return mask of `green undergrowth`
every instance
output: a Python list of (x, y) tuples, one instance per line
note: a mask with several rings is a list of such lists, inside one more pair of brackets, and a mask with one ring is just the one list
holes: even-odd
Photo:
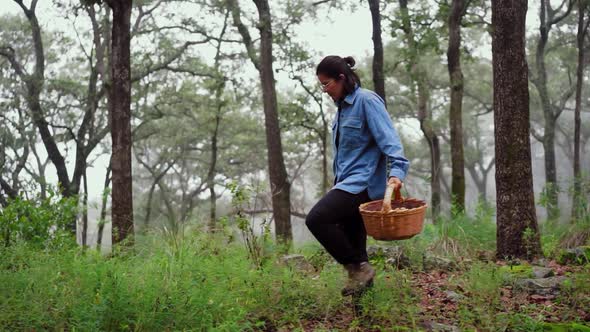
[[(357, 310), (352, 310), (352, 301), (339, 295), (345, 276), (341, 267), (314, 240), (288, 252), (302, 254), (317, 272), (307, 274), (281, 264), (281, 256), (286, 250), (267, 238), (259, 238), (247, 228), (240, 230), (252, 245), (246, 246), (224, 228), (222, 232), (211, 234), (188, 229), (181, 235), (163, 232), (137, 236), (133, 248), (117, 247), (114, 253), (105, 256), (91, 249), (82, 249), (47, 232), (43, 238), (29, 236), (22, 227), (13, 227), (22, 216), (37, 216), (39, 207), (23, 207), (11, 214), (5, 213), (1, 222), (10, 226), (12, 239), (0, 248), (0, 331), (66, 330), (70, 331), (300, 331), (367, 330), (418, 331), (424, 319), (442, 320), (447, 306), (426, 308), (424, 302), (426, 285), (419, 285), (423, 254), (429, 252), (461, 262), (457, 270), (450, 272), (441, 291), (452, 290), (464, 296), (456, 305), (453, 324), (464, 330), (501, 331), (566, 331), (585, 331), (578, 311), (590, 308), (590, 265), (578, 266), (578, 272), (571, 274), (555, 303), (561, 307), (564, 325), (547, 325), (541, 303), (532, 303), (508, 309), (503, 305), (501, 289), (506, 283), (505, 269), (528, 276), (530, 267), (499, 267), (491, 261), (481, 262), (478, 257), (482, 251), (493, 254), (495, 246), (495, 229), (492, 210), (481, 206), (471, 216), (458, 214), (453, 218), (440, 218), (435, 224), (427, 222), (422, 233), (410, 240), (386, 243), (369, 240), (369, 244), (399, 245), (411, 262), (408, 268), (400, 270), (386, 264), (378, 264), (375, 286), (357, 301)], [(566, 233), (560, 233), (551, 244), (551, 252), (558, 253), (559, 240)], [(60, 215), (53, 212), (47, 220), (58, 220)]]
[[(480, 252), (485, 251), (492, 252), (495, 248), (496, 227), (493, 219), (494, 213), (493, 209), (486, 204), (482, 202), (477, 206), (473, 215), (458, 213), (452, 218), (445, 215), (440, 216), (435, 222), (428, 220), (424, 221), (423, 231), (416, 236), (408, 240), (394, 242), (389, 244), (399, 245), (404, 249), (404, 253), (408, 256), (413, 263), (417, 264), (422, 261), (422, 255), (426, 252), (430, 252), (434, 254), (455, 259), (472, 258), (477, 256)], [(370, 244), (378, 242), (370, 240)]]
[(222, 245), (211, 239), (186, 239), (178, 246), (172, 246), (153, 237), (131, 252), (123, 252), (111, 257), (104, 257), (92, 251), (83, 252), (77, 248), (40, 252), (23, 245), (2, 250), (0, 278), (0, 326), (7, 330), (63, 329), (96, 330), (148, 330), (185, 329), (234, 331), (253, 329), (268, 320), (281, 324), (295, 322), (298, 318), (317, 314), (318, 309), (338, 306), (338, 302), (335, 270), (324, 269), (321, 280), (309, 280), (275, 264), (268, 264), (260, 269), (252, 268), (243, 249), (237, 245)]
[[(379, 269), (374, 287), (357, 301), (361, 310), (353, 314), (350, 300), (339, 296), (344, 276), (342, 269), (313, 243), (298, 249), (318, 270), (317, 274), (304, 274), (281, 264), (278, 254), (272, 254), (260, 268), (252, 264), (242, 243), (228, 242), (215, 234), (194, 234), (172, 241), (164, 241), (161, 237), (153, 235), (137, 239), (135, 249), (118, 249), (114, 254), (105, 256), (93, 251), (73, 247), (47, 250), (20, 244), (0, 249), (0, 330), (9, 331), (37, 330), (128, 331), (184, 330), (189, 331), (259, 331), (274, 330), (303, 331), (305, 326), (324, 331), (345, 329), (368, 330), (420, 330), (422, 295), (416, 287), (412, 269), (399, 270)], [(464, 294), (465, 298), (459, 302), (456, 325), (466, 329), (495, 330), (519, 330), (523, 323), (532, 326), (531, 330), (544, 331), (543, 320), (527, 312), (505, 313), (500, 302), (502, 275), (495, 264), (474, 262), (468, 269), (456, 272), (448, 281), (448, 287)], [(590, 279), (576, 277), (564, 290), (562, 299), (573, 309), (587, 307)], [(578, 321), (572, 314), (568, 321)], [(586, 269), (581, 275), (590, 275)]]

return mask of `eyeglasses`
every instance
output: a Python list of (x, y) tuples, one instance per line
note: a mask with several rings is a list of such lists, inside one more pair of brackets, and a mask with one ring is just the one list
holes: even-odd
[(332, 79), (331, 79), (326, 82), (320, 82), (321, 89), (325, 91), (332, 82), (336, 80)]

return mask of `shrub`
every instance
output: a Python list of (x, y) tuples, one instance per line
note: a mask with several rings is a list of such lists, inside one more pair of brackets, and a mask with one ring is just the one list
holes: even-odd
[(57, 193), (50, 191), (48, 197), (28, 200), (21, 197), (11, 200), (6, 208), (0, 211), (0, 227), (1, 243), (5, 246), (10, 246), (20, 242), (25, 242), (31, 245), (43, 247), (70, 245), (76, 242), (71, 233), (65, 229), (75, 221), (77, 210), (77, 198), (63, 198)]

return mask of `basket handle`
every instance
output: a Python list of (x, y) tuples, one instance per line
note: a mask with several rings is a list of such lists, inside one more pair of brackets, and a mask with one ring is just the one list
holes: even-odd
[(399, 202), (403, 201), (403, 197), (401, 196), (400, 185), (397, 189), (393, 184), (387, 184), (386, 190), (383, 201), (382, 208), (382, 212), (387, 213), (391, 211), (391, 199), (394, 192), (395, 190), (395, 196), (394, 200), (395, 202)]

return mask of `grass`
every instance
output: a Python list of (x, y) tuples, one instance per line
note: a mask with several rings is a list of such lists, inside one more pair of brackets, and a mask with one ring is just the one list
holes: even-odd
[[(105, 257), (92, 251), (73, 248), (45, 251), (22, 244), (0, 249), (0, 325), (4, 330), (79, 330), (88, 331), (109, 330), (128, 331), (184, 330), (199, 331), (242, 331), (272, 329), (277, 326), (285, 326), (291, 329), (301, 328), (305, 321), (329, 322), (330, 317), (348, 310), (340, 295), (343, 274), (340, 267), (332, 263), (325, 263), (318, 278), (312, 278), (287, 268), (271, 258), (260, 270), (253, 267), (240, 243), (228, 243), (220, 238), (196, 235), (187, 237), (173, 245), (154, 236), (143, 238), (132, 252), (123, 252)], [(390, 316), (386, 308), (400, 309), (391, 305), (400, 300), (390, 294), (380, 300), (374, 310), (378, 317)]]
[[(411, 267), (402, 271), (379, 263), (375, 286), (358, 300), (359, 310), (355, 311), (350, 299), (339, 296), (344, 279), (343, 270), (315, 241), (298, 249), (317, 270), (317, 274), (304, 274), (280, 264), (281, 248), (269, 242), (259, 242), (264, 259), (253, 260), (248, 249), (224, 232), (210, 234), (189, 230), (182, 236), (166, 233), (152, 233), (138, 237), (133, 248), (119, 249), (112, 255), (104, 256), (90, 249), (85, 250), (64, 242), (60, 246), (43, 246), (17, 240), (7, 247), (0, 247), (0, 331), (66, 330), (77, 331), (278, 331), (331, 331), (335, 330), (368, 331), (417, 331), (425, 319), (450, 322), (463, 330), (498, 331), (584, 331), (582, 317), (577, 313), (590, 309), (590, 265), (579, 267), (569, 275), (571, 279), (553, 303), (566, 325), (548, 325), (545, 304), (505, 300), (506, 269), (517, 271), (520, 267), (500, 267), (490, 262), (478, 262), (477, 257), (479, 251), (493, 251), (495, 244), (495, 228), (490, 210), (480, 209), (474, 216), (457, 216), (454, 220), (441, 218), (436, 225), (428, 223), (420, 236), (398, 243), (411, 260)], [(460, 270), (440, 275), (423, 273), (421, 266), (422, 254), (426, 251), (470, 263), (460, 264)], [(565, 231), (542, 235), (548, 253), (556, 253)], [(465, 297), (453, 304), (435, 298), (447, 290), (457, 291)]]

